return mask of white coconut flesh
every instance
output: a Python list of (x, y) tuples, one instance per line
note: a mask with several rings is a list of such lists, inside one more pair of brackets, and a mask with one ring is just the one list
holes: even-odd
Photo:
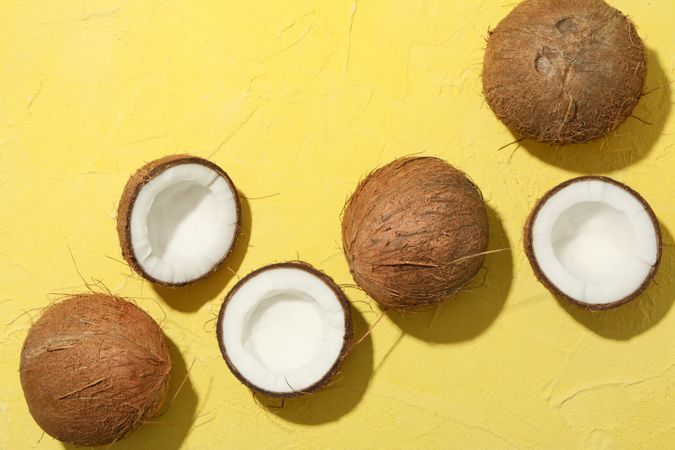
[(591, 305), (610, 304), (626, 298), (642, 287), (658, 257), (658, 232), (645, 206), (630, 192), (613, 183), (593, 179), (574, 182), (561, 189), (548, 198), (537, 213), (532, 225), (532, 249), (538, 265), (544, 276), (563, 293), (575, 300)]
[(260, 390), (281, 394), (301, 392), (322, 380), (335, 364), (341, 353), (346, 332), (344, 308), (335, 292), (318, 276), (302, 269), (286, 267), (278, 267), (261, 271), (246, 280), (229, 299), (220, 323), (222, 344), (229, 360), (243, 378)]
[(198, 279), (211, 271), (228, 253), (234, 242), (239, 218), (236, 200), (236, 194), (228, 181), (216, 171), (202, 164), (189, 163), (171, 166), (142, 186), (136, 197), (130, 216), (131, 242), (135, 258), (143, 270), (154, 279), (171, 284), (185, 283)]

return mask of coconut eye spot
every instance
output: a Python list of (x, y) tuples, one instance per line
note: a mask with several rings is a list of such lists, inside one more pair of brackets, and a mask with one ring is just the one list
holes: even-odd
[(325, 327), (323, 316), (317, 305), (316, 300), (301, 291), (289, 290), (273, 294), (259, 303), (244, 325), (242, 336), (243, 347), (263, 365), (276, 372), (281, 373), (299, 369), (306, 365), (314, 359), (322, 341)]
[(558, 31), (563, 35), (567, 35), (573, 33), (577, 31), (577, 25), (576, 20), (572, 17), (566, 17), (557, 21), (555, 26)]
[(639, 249), (637, 243), (636, 234), (626, 214), (606, 204), (599, 202), (585, 202), (573, 206), (562, 213), (554, 225), (552, 236), (553, 248), (556, 256), (565, 269), (578, 278), (596, 282), (609, 282), (629, 269), (630, 262), (639, 257)]
[(544, 47), (540, 50), (535, 59), (535, 68), (540, 74), (545, 75), (549, 75), (553, 68), (553, 61), (558, 55), (557, 51), (549, 47)]
[(549, 58), (543, 54), (539, 54), (535, 60), (535, 69), (541, 74), (545, 75), (549, 73), (552, 68), (552, 64)]

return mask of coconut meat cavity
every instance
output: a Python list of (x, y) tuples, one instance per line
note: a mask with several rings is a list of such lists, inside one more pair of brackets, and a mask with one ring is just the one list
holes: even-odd
[(213, 169), (202, 164), (191, 163), (171, 166), (142, 186), (135, 200), (131, 213), (131, 241), (134, 254), (138, 263), (149, 276), (166, 283), (181, 284), (202, 277), (213, 269), (228, 253), (234, 242), (238, 220), (238, 212), (235, 198), (236, 194), (226, 179)]
[(641, 288), (651, 275), (652, 270), (658, 259), (659, 235), (650, 211), (633, 193), (617, 184), (598, 179), (587, 179), (568, 184), (546, 199), (534, 218), (532, 224), (532, 249), (541, 272), (561, 292), (577, 301), (591, 305), (599, 305), (617, 302), (629, 297)]
[(347, 331), (344, 308), (333, 289), (315, 274), (299, 268), (287, 267), (272, 267), (259, 271), (244, 281), (229, 299), (219, 324), (222, 347), (230, 364), (250, 384), (260, 390), (278, 394), (301, 392), (322, 380), (331, 371), (342, 352)]

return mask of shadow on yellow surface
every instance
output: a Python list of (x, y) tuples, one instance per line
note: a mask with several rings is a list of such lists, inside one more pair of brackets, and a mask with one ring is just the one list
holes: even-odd
[[(368, 335), (347, 355), (339, 372), (335, 379), (330, 382), (328, 386), (310, 395), (298, 398), (286, 399), (283, 403), (283, 407), (279, 407), (281, 403), (278, 399), (268, 398), (257, 395), (261, 404), (270, 412), (287, 421), (307, 425), (316, 425), (336, 421), (356, 407), (364, 395), (368, 386), (373, 373), (373, 346), (372, 337)], [(362, 338), (369, 328), (361, 313), (352, 306), (352, 314), (354, 330), (354, 343)]]
[(671, 93), (669, 81), (656, 53), (651, 50), (647, 50), (648, 66), (643, 96), (633, 112), (632, 116), (614, 132), (605, 138), (582, 144), (562, 146), (541, 143), (531, 139), (525, 140), (520, 144), (533, 155), (544, 162), (568, 170), (583, 173), (599, 173), (615, 171), (631, 165), (646, 157), (652, 150), (662, 133), (671, 109)]
[(173, 309), (184, 312), (196, 312), (207, 302), (215, 298), (235, 275), (239, 269), (247, 251), (250, 240), (252, 217), (249, 202), (240, 191), (239, 195), (241, 208), (241, 224), (239, 238), (227, 260), (213, 273), (206, 278), (192, 285), (179, 288), (173, 288), (153, 285), (153, 290)]
[(601, 336), (617, 340), (627, 340), (647, 331), (663, 319), (671, 308), (675, 299), (675, 279), (673, 275), (675, 271), (675, 255), (672, 250), (675, 243), (672, 236), (662, 223), (663, 254), (660, 267), (652, 283), (641, 296), (626, 304), (614, 309), (596, 312), (586, 310), (570, 304), (562, 300), (558, 300), (561, 306), (576, 320), (590, 330)]
[(510, 291), (513, 277), (513, 262), (510, 242), (497, 212), (488, 205), (487, 207), (490, 230), (489, 250), (506, 249), (506, 250), (487, 255), (482, 272), (476, 278), (464, 291), (442, 303), (436, 309), (420, 312), (404, 312), (388, 311), (387, 313), (393, 322), (405, 333), (427, 341), (445, 343), (466, 341), (477, 337), (491, 325), (502, 309)]
[[(106, 448), (110, 447), (119, 450), (145, 449), (150, 448), (147, 443), (152, 443), (152, 448), (167, 450), (180, 449), (192, 426), (198, 402), (198, 398), (187, 372), (187, 366), (175, 344), (167, 337), (167, 344), (170, 351), (172, 362), (172, 377), (167, 401), (171, 401), (175, 397), (173, 401), (160, 416), (151, 419), (137, 431), (110, 446), (104, 446), (99, 448)], [(75, 450), (84, 448), (67, 444), (63, 444), (66, 449)], [(180, 387), (180, 391), (176, 394)]]

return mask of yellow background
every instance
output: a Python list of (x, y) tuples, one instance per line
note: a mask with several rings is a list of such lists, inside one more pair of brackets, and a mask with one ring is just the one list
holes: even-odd
[[(649, 50), (648, 94), (638, 105), (632, 118), (607, 140), (562, 150), (528, 142), (499, 149), (516, 139), (493, 115), (481, 96), (480, 72), (486, 33), (514, 6), (510, 2), (442, 0), (351, 1), (287, 0), (202, 1), (192, 0), (1, 0), (0, 15), (0, 449), (62, 448), (61, 444), (42, 433), (28, 413), (19, 384), (18, 366), (21, 344), (39, 309), (62, 294), (84, 290), (69, 249), (86, 281), (98, 280), (115, 293), (132, 298), (160, 322), (171, 341), (175, 367), (174, 393), (191, 365), (189, 377), (167, 414), (112, 447), (116, 449), (313, 448), (590, 448), (655, 449), (675, 446), (675, 280), (673, 176), (675, 172), (675, 119), (671, 113), (672, 83), (675, 78), (675, 7), (672, 0), (613, 0), (613, 4), (634, 19)], [(154, 288), (122, 264), (115, 229), (116, 202), (130, 173), (149, 160), (180, 151), (211, 158), (229, 173), (243, 196), (245, 234), (228, 266), (241, 275), (267, 263), (300, 258), (320, 267), (342, 284), (352, 283), (340, 246), (340, 209), (360, 178), (372, 169), (399, 156), (414, 153), (441, 156), (466, 171), (482, 189), (490, 209), (491, 249), (512, 248), (488, 257), (483, 272), (470, 289), (429, 314), (387, 315), (346, 361), (340, 382), (312, 397), (286, 402), (284, 409), (263, 409), (227, 370), (216, 345), (213, 323), (223, 297), (236, 280), (225, 268), (196, 286), (174, 291)], [(617, 310), (594, 314), (561, 305), (535, 280), (522, 250), (521, 225), (539, 194), (567, 178), (584, 173), (609, 174), (642, 192), (662, 222), (665, 239), (664, 260), (656, 281), (638, 301)], [(346, 288), (356, 311), (356, 332), (360, 336), (381, 312), (358, 290)]]

